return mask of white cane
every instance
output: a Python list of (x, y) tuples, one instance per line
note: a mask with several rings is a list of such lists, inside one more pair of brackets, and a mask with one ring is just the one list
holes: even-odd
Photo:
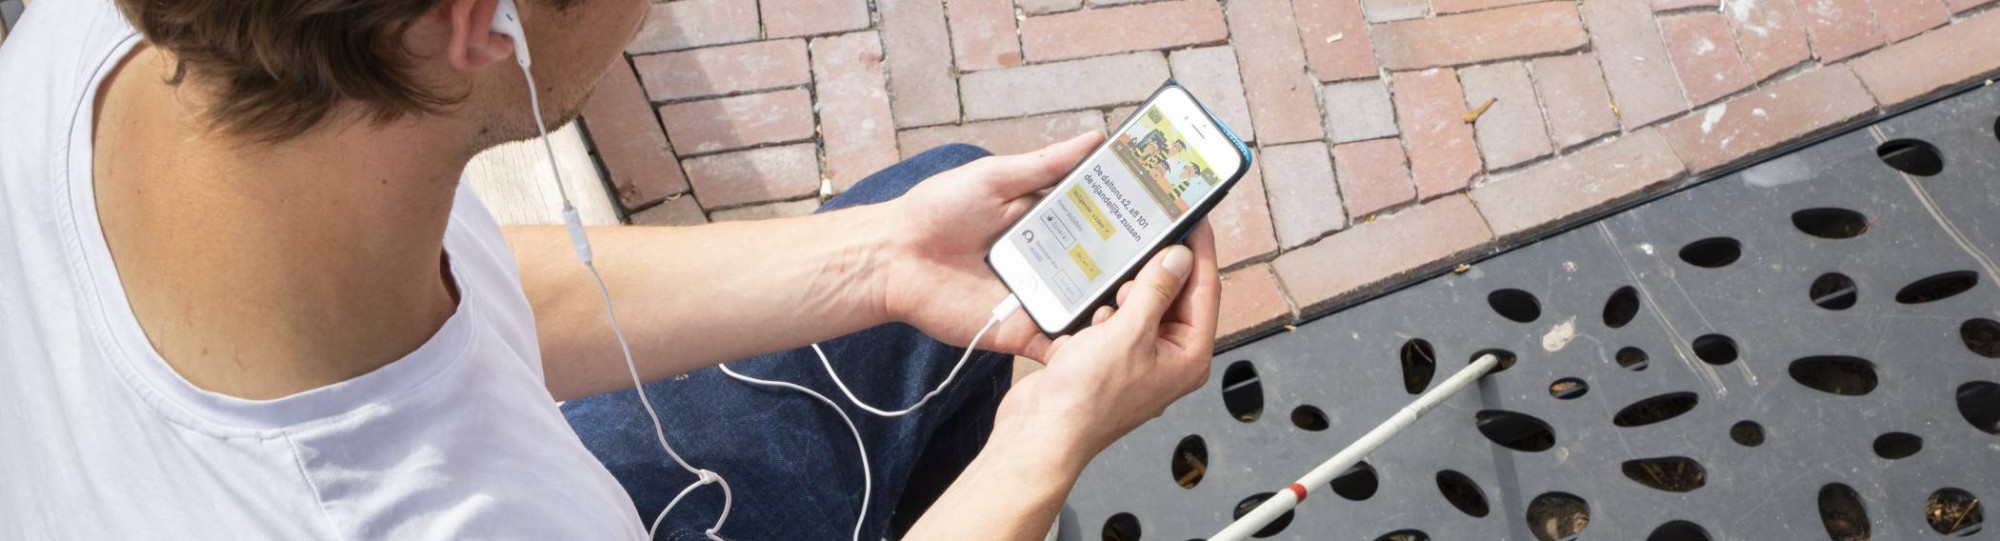
[(1333, 478), (1351, 468), (1363, 458), (1377, 449), (1398, 433), (1411, 425), (1436, 406), (1488, 372), (1498, 364), (1498, 358), (1492, 354), (1485, 354), (1435, 388), (1423, 394), (1409, 405), (1282, 491), (1270, 498), (1210, 538), (1210, 541), (1242, 541), (1303, 501), (1310, 492), (1329, 486)]

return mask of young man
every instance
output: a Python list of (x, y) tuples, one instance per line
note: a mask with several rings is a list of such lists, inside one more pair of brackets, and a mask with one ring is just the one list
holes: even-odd
[[(560, 228), (500, 228), (459, 180), (466, 161), (485, 147), (535, 136), (532, 114), (567, 123), (644, 17), (647, 0), (520, 0), (544, 108), (532, 113), (508, 39), (487, 28), (497, 0), (75, 0), (37, 3), (0, 50), (0, 436), (0, 539), (598, 539), (639, 537), (665, 502), (694, 479), (668, 461), (640, 413), (595, 290)], [(740, 539), (848, 538), (859, 504), (859, 458), (844, 424), (812, 399), (717, 378), (714, 364), (763, 354), (737, 369), (836, 393), (799, 347), (821, 340), (863, 400), (894, 408), (934, 385), (956, 356), (962, 346), (1006, 293), (981, 262), (991, 241), (1102, 138), (1091, 134), (1027, 155), (977, 159), (970, 147), (951, 147), (882, 173), (836, 202), (850, 208), (796, 219), (683, 228), (611, 228), (592, 231), (598, 261), (676, 449), (731, 482), (734, 497), (720, 535)], [(1040, 538), (1089, 458), (1205, 380), (1220, 290), (1208, 232), (1157, 256), (1085, 332), (1050, 342), (1018, 313), (988, 336), (964, 379), (920, 414), (889, 420), (855, 412), (876, 477), (861, 536), (875, 540), (922, 511), (907, 538)], [(667, 517), (662, 537), (698, 537), (725, 514), (716, 485), (700, 487)], [(1049, 367), (1008, 388), (1005, 353), (1046, 359)]]

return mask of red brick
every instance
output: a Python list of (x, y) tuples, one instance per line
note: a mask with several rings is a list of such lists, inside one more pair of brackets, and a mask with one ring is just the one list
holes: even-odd
[(1261, 260), (1278, 252), (1278, 246), (1262, 175), (1257, 163), (1253, 162), (1252, 168), (1228, 193), (1222, 201), (1206, 219), (1216, 234), (1218, 263), (1224, 270), (1249, 261)]
[(1888, 40), (1893, 43), (1913, 37), (1926, 31), (1947, 24), (1951, 17), (1951, 12), (1938, 0), (1869, 0), (1876, 18)]
[(1481, 161), (1474, 139), (1473, 127), (1464, 122), (1463, 94), (1455, 70), (1444, 68), (1421, 71), (1396, 73), (1391, 77), (1400, 128), (1413, 169), (1413, 179), (1420, 199), (1428, 199), (1464, 189), (1481, 170)]
[(1184, 86), (1225, 124), (1240, 137), (1247, 141), (1255, 141), (1255, 131), (1249, 113), (1235, 53), (1229, 45), (1208, 48), (1180, 50), (1170, 54), (1169, 62), (1174, 78)]
[(613, 182), (619, 202), (627, 209), (639, 208), (671, 195), (685, 192), (688, 186), (678, 161), (632, 70), (623, 63), (616, 63), (599, 83), (583, 111), (585, 126)]
[(696, 197), (688, 196), (668, 200), (652, 207), (632, 214), (630, 218), (631, 225), (649, 225), (672, 226), (697, 225), (708, 223), (708, 219), (700, 207)]
[(1541, 1), (1542, 0), (1432, 0), (1432, 9), (1440, 15), (1497, 8)]
[(1273, 264), (1283, 286), (1303, 315), (1314, 315), (1337, 303), (1358, 297), (1401, 278), (1443, 269), (1487, 246), (1493, 238), (1477, 208), (1464, 195), (1452, 195), (1372, 222), (1361, 224), (1313, 245), (1281, 255)]
[(1652, 0), (1652, 5), (1655, 11), (1665, 11), (1689, 8), (1701, 7), (1714, 8), (1718, 7), (1718, 0)]
[(696, 196), (704, 208), (714, 209), (811, 196), (817, 193), (820, 175), (814, 145), (809, 142), (791, 145), (771, 147), (686, 159), (689, 176)]
[(1037, 15), (1074, 10), (1080, 8), (1083, 0), (1017, 0), (1016, 5), (1025, 13), (1029, 15)]
[(687, 0), (652, 4), (640, 30), (625, 50), (630, 54), (641, 54), (685, 49), (720, 44), (755, 40), (759, 38), (760, 30), (756, 0)]
[(1995, 59), (2000, 57), (2000, 25), (2000, 11), (1988, 11), (1943, 28), (1865, 56), (1850, 63), (1855, 72), (1886, 108), (1901, 105), (1948, 87), (1990, 76), (1996, 69)]
[(1328, 149), (1323, 142), (1308, 142), (1278, 146), (1264, 146), (1261, 159), (1272, 219), (1280, 245), (1288, 251), (1346, 226), (1346, 220)]
[(1321, 90), (1329, 141), (1336, 144), (1397, 135), (1396, 119), (1387, 84), (1382, 78), (1325, 85)]
[(1796, 0), (1810, 35), (1813, 48), (1823, 64), (1836, 62), (1883, 45), (1884, 39), (1873, 16), (1867, 0)]
[(897, 140), (882, 64), (883, 54), (878, 35), (872, 31), (813, 39), (812, 45), (813, 71), (825, 158), (825, 174), (837, 191), (844, 191), (863, 178), (898, 161)]
[(1020, 23), (1020, 39), (1023, 52), (1029, 62), (1045, 62), (1135, 51), (1172, 48), (1189, 45), (1222, 41), (1229, 35), (1220, 4), (1212, 0), (1175, 0), (1166, 2), (1087, 10), (1028, 18)]
[(1995, 0), (1945, 0), (1948, 7), (1955, 13), (1962, 13), (1993, 2)]
[(1718, 13), (1704, 12), (1679, 16), (1667, 17), (1660, 20), (1662, 34), (1689, 100), (1693, 106), (1700, 106), (1753, 85), (1754, 79), (1738, 51), (1732, 33), (1724, 16)]
[(1008, 0), (951, 0), (946, 6), (950, 29), (950, 38), (958, 69), (968, 71), (1017, 66), (1023, 64), (1012, 3)]
[(1228, 341), (1248, 337), (1255, 333), (1276, 328), (1292, 319), (1292, 312), (1269, 266), (1260, 264), (1226, 274), (1221, 277), (1222, 294), (1217, 323), (1217, 341)]
[(645, 85), (647, 94), (654, 101), (667, 101), (759, 91), (807, 84), (811, 77), (806, 44), (802, 39), (756, 42), (633, 57), (633, 63)]
[(1731, 2), (1723, 12), (1729, 19), (1737, 37), (1740, 50), (1755, 79), (1762, 81), (1810, 59), (1811, 51), (1804, 24), (1794, 3), (1789, 1), (1761, 0)]
[(1656, 130), (1647, 129), (1514, 173), (1494, 178), (1469, 192), (1495, 235), (1504, 240), (1559, 227), (1574, 218), (1630, 200), (1664, 186), (1686, 174), (1684, 168), (1665, 139)]
[(1360, 0), (1367, 22), (1376, 23), (1419, 18), (1423, 17), (1429, 13), (1427, 0)]
[(752, 221), (795, 217), (809, 215), (818, 209), (821, 205), (817, 199), (805, 199), (801, 200), (772, 203), (723, 210), (712, 212), (712, 218), (715, 222)]
[(976, 72), (962, 76), (959, 82), (964, 113), (968, 120), (982, 120), (1143, 102), (1170, 76), (1164, 55), (1156, 52), (1145, 52)]
[(1383, 66), (1391, 70), (1406, 70), (1479, 63), (1579, 49), (1589, 43), (1573, 5), (1567, 2), (1546, 2), (1542, 3), (1426, 19), (1385, 24), (1374, 29), (1375, 46)]
[(1844, 64), (1820, 68), (1770, 85), (1666, 124), (1662, 129), (1669, 142), (1691, 171), (1706, 172), (1735, 162), (1754, 153), (1800, 139), (1834, 125), (1872, 113), (1875, 109), (1874, 99)]
[(1609, 90), (1613, 99), (1614, 109), (1629, 130), (1645, 126), (1687, 110), (1689, 106), (1682, 92), (1667, 51), (1658, 33), (1649, 7), (1631, 0), (1583, 0), (1581, 13), (1590, 30)]
[(867, 0), (758, 0), (763, 22), (768, 38), (798, 37), (856, 30), (870, 25)]
[(941, 46), (949, 41), (943, 0), (876, 0), (889, 79), (894, 116), (899, 129), (956, 122), (959, 118), (958, 88), (950, 48)]
[(1248, 106), (1261, 142), (1271, 144), (1321, 139), (1324, 135), (1311, 77), (1306, 72), (1305, 57), (1289, 0), (1232, 0), (1229, 4), (1229, 24), (1242, 74)]
[(1543, 109), (1550, 128), (1550, 138), (1558, 150), (1565, 150), (1616, 130), (1618, 126), (1616, 116), (1611, 112), (1608, 92), (1595, 55), (1586, 54), (1536, 59), (1532, 67)]
[(1302, 43), (1312, 72), (1322, 83), (1373, 77), (1377, 76), (1378, 70), (1366, 21), (1359, 4), (1353, 0), (1293, 0)]
[(1358, 221), (1388, 208), (1415, 201), (1415, 189), (1410, 180), (1410, 170), (1401, 144), (1398, 139), (1388, 138), (1337, 145), (1333, 148), (1337, 175), (1347, 214)]
[(665, 105), (658, 109), (668, 135), (683, 154), (707, 153), (772, 143), (807, 139), (814, 135), (812, 105), (807, 91), (802, 88), (773, 92)]
[(1478, 146), (1486, 167), (1501, 170), (1546, 156), (1553, 152), (1533, 83), (1524, 64), (1513, 62), (1463, 68), (1458, 73), (1464, 89), (1464, 105), (1468, 111), (1479, 107), (1490, 99), (1496, 100), (1474, 123)]
[(904, 130), (898, 134), (899, 145), (905, 158), (945, 144), (962, 143), (979, 146), (997, 154), (1014, 154), (1034, 151), (1088, 131), (1105, 131), (1104, 119), (1094, 111), (1076, 111), (1041, 116)]

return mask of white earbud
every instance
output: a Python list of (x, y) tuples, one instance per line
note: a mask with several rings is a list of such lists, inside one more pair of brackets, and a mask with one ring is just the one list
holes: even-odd
[(518, 8), (514, 0), (500, 0), (491, 23), (492, 31), (510, 37), (517, 61), (521, 66), (526, 67), (532, 64), (522, 23)]

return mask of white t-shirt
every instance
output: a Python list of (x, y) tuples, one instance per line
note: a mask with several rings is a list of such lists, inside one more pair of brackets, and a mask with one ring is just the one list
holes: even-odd
[(140, 39), (108, 0), (39, 1), (0, 49), (0, 539), (629, 539), (645, 537), (630, 499), (571, 431), (545, 388), (532, 315), (499, 227), (466, 187), (459, 188), (444, 243), (462, 297), (457, 310), (429, 341), (403, 359), (351, 380), (272, 401), (249, 401), (203, 391), (178, 376), (151, 347), (131, 311), (99, 226), (92, 181), (92, 104), (99, 84)]

